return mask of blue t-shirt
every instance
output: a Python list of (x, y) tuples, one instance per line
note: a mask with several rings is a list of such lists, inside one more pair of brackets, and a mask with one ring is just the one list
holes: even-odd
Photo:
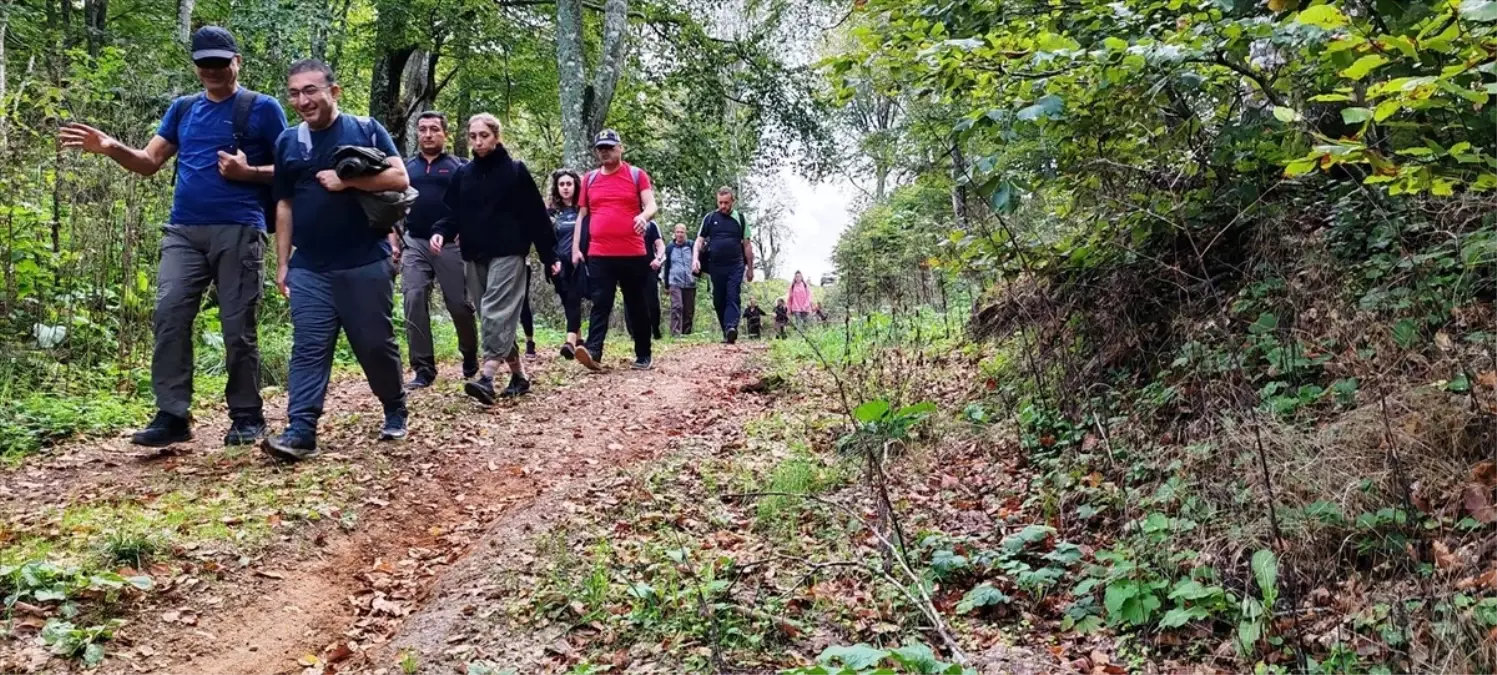
[[(265, 230), (264, 184), (228, 181), (218, 171), (218, 151), (230, 152), (234, 145), (233, 124), (234, 99), (239, 95), (248, 95), (247, 90), (240, 88), (235, 96), (221, 102), (214, 102), (203, 96), (180, 98), (172, 103), (155, 133), (177, 147), (177, 174), (171, 218), (172, 224), (185, 226), (239, 224)], [(275, 99), (260, 95), (251, 108), (247, 141), (243, 149), (251, 166), (270, 165), (276, 140), (286, 128), (285, 113)]]
[(309, 156), (298, 140), (297, 126), (282, 133), (276, 145), (274, 197), (277, 201), (290, 199), (292, 203), (292, 241), (295, 249), (288, 266), (322, 272), (352, 268), (372, 263), (390, 255), (390, 246), (385, 236), (372, 229), (358, 199), (358, 191), (351, 189), (335, 192), (327, 191), (316, 178), (318, 171), (331, 169), (336, 148), (345, 145), (376, 147), (390, 157), (398, 157), (399, 153), (388, 132), (378, 121), (340, 113), (328, 128), (310, 131), (312, 146)]

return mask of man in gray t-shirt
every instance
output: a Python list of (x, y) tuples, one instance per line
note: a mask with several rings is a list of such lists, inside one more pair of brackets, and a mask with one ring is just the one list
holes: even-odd
[(679, 224), (675, 226), (673, 239), (665, 246), (664, 277), (670, 290), (671, 306), (670, 329), (673, 336), (691, 334), (696, 298), (696, 279), (692, 271), (693, 245), (687, 238), (686, 226)]

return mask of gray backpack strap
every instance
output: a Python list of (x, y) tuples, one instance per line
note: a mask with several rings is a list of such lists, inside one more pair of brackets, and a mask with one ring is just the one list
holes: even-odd
[(312, 153), (312, 143), (309, 126), (305, 121), (298, 124), (296, 133), (299, 146), (301, 147), (303, 159), (310, 160)]

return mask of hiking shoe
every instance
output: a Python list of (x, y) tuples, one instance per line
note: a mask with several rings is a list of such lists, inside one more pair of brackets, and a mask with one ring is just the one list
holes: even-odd
[(398, 408), (386, 412), (383, 425), (379, 435), (379, 441), (392, 441), (405, 439), (407, 434), (408, 409), (403, 405)]
[(560, 356), (566, 360), (573, 360), (575, 357), (575, 353), (576, 347), (569, 343), (564, 343), (560, 349)]
[(131, 444), (149, 447), (164, 447), (177, 443), (190, 442), (193, 438), (189, 421), (185, 418), (180, 417), (164, 411), (158, 411), (152, 421), (143, 429), (133, 434), (131, 438)]
[(488, 376), (483, 376), (465, 383), (464, 391), (467, 395), (477, 400), (485, 405), (491, 405), (496, 399), (493, 383), (493, 378)]
[(526, 348), (524, 356), (528, 360), (536, 360), (538, 356), (536, 349), (536, 344), (533, 340), (527, 339), (526, 344)]
[(579, 346), (575, 348), (575, 357), (578, 362), (586, 368), (592, 371), (597, 372), (602, 370), (601, 365), (594, 360), (588, 349), (584, 346)]
[(251, 417), (247, 416), (233, 419), (230, 427), (223, 440), (225, 446), (236, 446), (253, 444), (266, 436), (268, 430), (263, 417), (255, 416)]
[(434, 382), (435, 378), (425, 374), (417, 374), (414, 378), (403, 386), (408, 391), (423, 389), (431, 386)]
[(315, 432), (296, 426), (291, 426), (280, 434), (266, 438), (262, 445), (262, 450), (273, 459), (278, 461), (292, 463), (309, 459), (318, 455)]
[(465, 356), (463, 360), (463, 378), (471, 380), (479, 374), (480, 367), (476, 356)]
[(529, 393), (531, 385), (530, 380), (517, 374), (512, 374), (508, 386), (501, 394), (502, 397), (511, 398), (521, 396)]
[(634, 362), (631, 367), (634, 370), (652, 370), (653, 366), (651, 357), (640, 357)]
[(727, 330), (725, 336), (726, 343), (731, 345), (736, 343), (738, 336), (738, 331), (736, 327)]

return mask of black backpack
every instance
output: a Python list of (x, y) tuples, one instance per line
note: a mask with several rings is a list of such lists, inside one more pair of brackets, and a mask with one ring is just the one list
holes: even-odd
[[(230, 151), (244, 150), (250, 141), (250, 117), (254, 103), (264, 95), (242, 87), (235, 95), (232, 113), (232, 126), (233, 144)], [(266, 231), (274, 234), (276, 225), (276, 209), (270, 185), (256, 185), (260, 194), (260, 199), (265, 215)], [(191, 106), (206, 95), (201, 92), (182, 97), (182, 105)], [(275, 155), (272, 147), (270, 155)]]

